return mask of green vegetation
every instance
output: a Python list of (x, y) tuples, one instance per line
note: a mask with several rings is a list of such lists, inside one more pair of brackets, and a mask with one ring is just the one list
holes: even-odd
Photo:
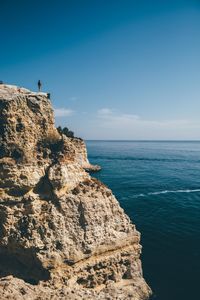
[(61, 134), (63, 134), (68, 137), (73, 138), (74, 138), (74, 132), (70, 130), (66, 127), (62, 128), (60, 125), (59, 127), (57, 127), (58, 132)]

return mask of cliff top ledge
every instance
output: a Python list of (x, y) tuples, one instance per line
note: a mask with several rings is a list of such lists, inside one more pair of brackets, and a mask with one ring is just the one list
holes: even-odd
[(18, 96), (27, 95), (38, 95), (47, 96), (47, 93), (41, 92), (34, 92), (25, 88), (14, 85), (2, 84), (0, 84), (0, 99), (8, 100), (12, 100), (14, 98)]

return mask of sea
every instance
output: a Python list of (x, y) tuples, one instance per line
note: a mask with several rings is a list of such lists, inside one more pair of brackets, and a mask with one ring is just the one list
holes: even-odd
[(111, 189), (125, 211), (141, 234), (143, 274), (147, 282), (153, 290), (153, 300), (200, 300), (200, 142), (196, 141), (86, 141), (90, 163), (101, 165), (102, 170), (91, 175), (102, 181)]

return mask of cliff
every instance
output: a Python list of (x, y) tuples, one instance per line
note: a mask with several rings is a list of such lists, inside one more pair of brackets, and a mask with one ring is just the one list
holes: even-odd
[(90, 176), (84, 169), (87, 161), (85, 149), (80, 156), (81, 143), (59, 134), (55, 127), (52, 106), (45, 93), (34, 93), (28, 90), (6, 85), (0, 85), (0, 129), (1, 133), (0, 142), (0, 299), (119, 299), (132, 299), (136, 300), (149, 299), (150, 289), (143, 278), (140, 259), (141, 247), (139, 243), (140, 235), (122, 209), (109, 188)]

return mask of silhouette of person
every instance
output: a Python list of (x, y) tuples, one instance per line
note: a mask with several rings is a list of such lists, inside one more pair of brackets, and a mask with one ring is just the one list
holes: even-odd
[(41, 89), (42, 84), (40, 80), (38, 80), (38, 88), (39, 91), (40, 93)]

